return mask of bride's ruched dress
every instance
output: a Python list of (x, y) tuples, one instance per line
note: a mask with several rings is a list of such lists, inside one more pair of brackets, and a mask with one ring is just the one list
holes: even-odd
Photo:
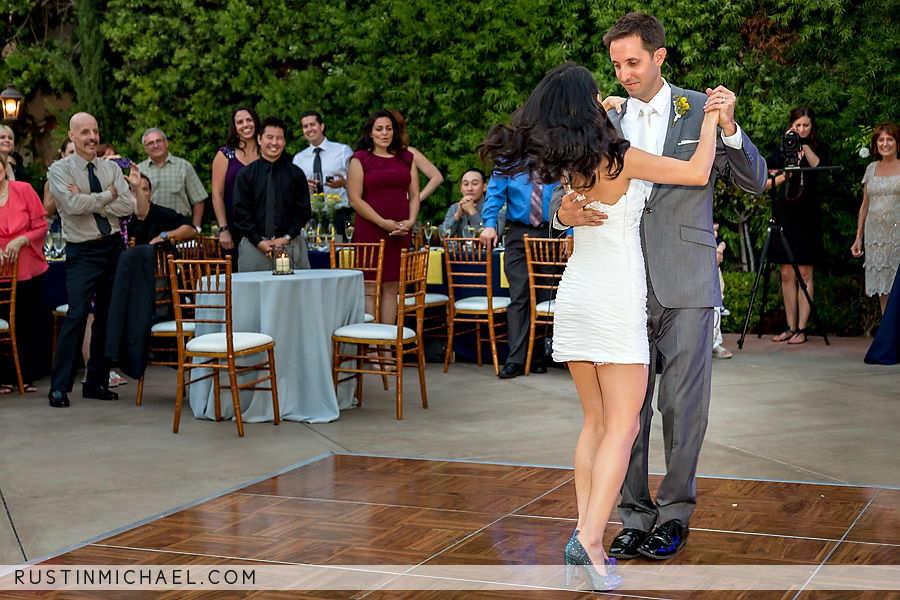
[(600, 364), (649, 364), (649, 352), (647, 329), (647, 295), (646, 276), (640, 238), (640, 224), (645, 202), (645, 184), (632, 179), (628, 190), (614, 205), (607, 205), (595, 202), (588, 207), (600, 209), (609, 215), (601, 226), (574, 227), (574, 247), (558, 288), (554, 314), (553, 359), (558, 362), (585, 361)]

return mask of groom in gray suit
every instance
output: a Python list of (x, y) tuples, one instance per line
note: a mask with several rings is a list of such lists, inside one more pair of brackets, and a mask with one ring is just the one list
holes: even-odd
[[(640, 432), (634, 443), (618, 509), (624, 529), (612, 542), (609, 555), (622, 559), (641, 555), (660, 560), (676, 555), (687, 539), (689, 520), (696, 503), (696, 467), (707, 424), (711, 377), (713, 307), (721, 305), (712, 214), (715, 177), (723, 175), (744, 191), (757, 195), (763, 193), (767, 175), (766, 164), (747, 135), (733, 121), (735, 94), (721, 86), (703, 93), (681, 89), (664, 81), (660, 70), (666, 56), (664, 28), (657, 18), (643, 13), (630, 13), (620, 18), (604, 37), (617, 77), (630, 97), (619, 109), (607, 113), (618, 131), (637, 148), (660, 155), (689, 161), (697, 146), (706, 103), (721, 104), (728, 117), (721, 126), (713, 172), (707, 185), (694, 187), (652, 184), (641, 223), (641, 238), (647, 272), (650, 361), (648, 389), (640, 415)], [(662, 415), (667, 472), (653, 502), (648, 485), (648, 451), (657, 360), (662, 364), (657, 408)], [(555, 233), (561, 233), (569, 227), (603, 225), (600, 213), (585, 207), (592, 199), (576, 201), (574, 194), (563, 197), (559, 190), (550, 206)]]

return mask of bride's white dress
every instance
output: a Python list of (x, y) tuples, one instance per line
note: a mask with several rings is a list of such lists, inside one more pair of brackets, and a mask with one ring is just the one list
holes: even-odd
[(640, 238), (640, 224), (645, 202), (646, 188), (643, 182), (632, 179), (626, 192), (613, 206), (594, 202), (589, 207), (602, 209), (609, 216), (601, 226), (574, 227), (574, 247), (558, 288), (555, 307), (553, 341), (553, 359), (558, 362), (575, 361), (621, 364), (649, 364), (649, 350), (647, 331), (647, 295), (646, 276)]

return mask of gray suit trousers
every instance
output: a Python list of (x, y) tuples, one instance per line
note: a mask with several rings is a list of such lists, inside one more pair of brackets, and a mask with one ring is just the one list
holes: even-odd
[[(688, 308), (670, 309), (662, 308), (648, 280), (648, 335), (650, 343), (650, 358), (648, 387), (640, 414), (640, 432), (634, 443), (618, 509), (624, 528), (633, 528), (648, 532), (656, 525), (675, 519), (686, 527), (696, 504), (696, 465), (707, 425), (711, 382), (713, 308)], [(655, 505), (651, 497), (648, 482), (648, 456), (657, 360), (661, 361), (657, 407), (662, 416), (666, 466), (666, 474), (657, 492)]]

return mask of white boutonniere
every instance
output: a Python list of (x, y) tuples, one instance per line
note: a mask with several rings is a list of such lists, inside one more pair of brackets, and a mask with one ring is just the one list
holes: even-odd
[(682, 95), (683, 96), (673, 96), (673, 106), (675, 115), (673, 119), (672, 126), (685, 114), (690, 110), (690, 106), (686, 97)]

